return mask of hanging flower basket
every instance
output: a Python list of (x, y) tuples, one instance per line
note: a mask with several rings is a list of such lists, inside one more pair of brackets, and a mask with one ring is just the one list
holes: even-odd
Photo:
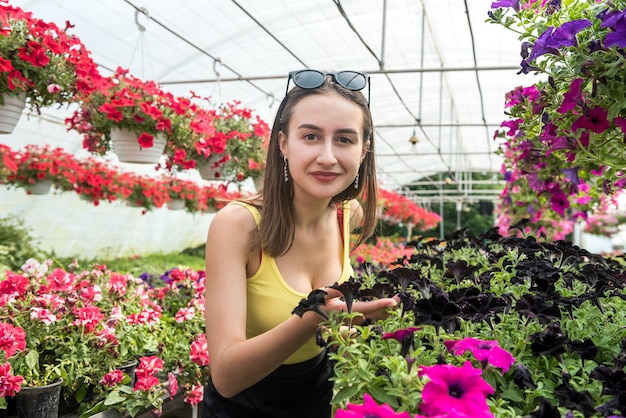
[(201, 178), (205, 180), (214, 181), (225, 180), (222, 174), (222, 170), (220, 162), (222, 156), (218, 155), (212, 155), (212, 156), (198, 164), (197, 168), (200, 174)]
[(166, 143), (166, 139), (164, 135), (160, 134), (151, 137), (146, 140), (152, 140), (152, 146), (149, 147), (140, 145), (142, 139), (128, 129), (112, 128), (110, 133), (113, 152), (117, 155), (120, 162), (131, 163), (147, 163), (151, 164), (158, 163), (160, 158), (163, 153)]
[(35, 182), (33, 185), (26, 186), (27, 193), (33, 195), (44, 195), (48, 194), (51, 188), (53, 183), (53, 179), (46, 179)]
[(25, 93), (18, 96), (11, 96), (7, 94), (3, 94), (3, 105), (0, 105), (0, 134), (11, 134), (18, 122), (25, 107)]
[(181, 199), (175, 199), (166, 203), (167, 208), (170, 210), (183, 210), (185, 207), (185, 201)]

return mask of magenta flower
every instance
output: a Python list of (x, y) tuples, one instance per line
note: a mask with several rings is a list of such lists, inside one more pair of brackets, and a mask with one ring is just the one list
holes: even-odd
[(401, 349), (400, 356), (406, 357), (413, 346), (414, 348), (414, 333), (422, 328), (410, 327), (408, 328), (402, 329), (394, 331), (395, 332), (386, 333), (381, 337), (384, 339), (394, 339), (401, 343)]
[(581, 91), (581, 87), (584, 81), (582, 78), (577, 78), (571, 82), (570, 88), (568, 92), (564, 94), (564, 98), (562, 104), (556, 111), (563, 114), (575, 108), (577, 104), (581, 103), (582, 99)]
[(364, 401), (362, 405), (352, 404), (348, 404), (345, 410), (340, 409), (336, 413), (335, 418), (390, 418), (394, 417), (399, 418), (411, 418), (410, 414), (406, 411), (398, 413), (393, 410), (388, 404), (378, 405), (374, 399), (367, 393), (363, 397)]
[(457, 355), (463, 355), (466, 351), (470, 351), (475, 358), (484, 364), (488, 363), (506, 372), (515, 361), (514, 357), (506, 350), (502, 349), (496, 340), (480, 340), (472, 338), (466, 338), (458, 341), (450, 340), (443, 342), (450, 353)]
[(427, 376), (430, 381), (425, 384), (422, 393), (422, 402), (420, 406), (421, 411), (429, 416), (441, 415), (456, 416), (463, 414), (477, 418), (490, 418), (494, 417), (489, 408), (486, 400), (487, 396), (494, 393), (494, 389), (481, 377), (481, 370), (473, 367), (470, 361), (466, 361), (462, 367), (445, 364), (424, 367), (418, 372), (418, 376)]
[(589, 130), (596, 133), (602, 133), (610, 127), (610, 123), (607, 118), (608, 111), (602, 107), (598, 106), (589, 110), (586, 114), (579, 117), (572, 125), (572, 129), (574, 132), (581, 128)]
[(552, 209), (561, 216), (565, 216), (565, 211), (570, 205), (568, 197), (564, 192), (559, 189), (555, 189), (557, 190), (552, 191), (550, 198)]

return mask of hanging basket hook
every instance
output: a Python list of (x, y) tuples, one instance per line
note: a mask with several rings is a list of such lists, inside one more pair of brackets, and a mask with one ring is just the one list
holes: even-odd
[(141, 13), (145, 15), (148, 20), (150, 19), (149, 13), (148, 9), (144, 7), (141, 7), (135, 10), (135, 22), (140, 32), (144, 32), (146, 29), (146, 27), (142, 25), (139, 21), (139, 14)]
[(213, 70), (217, 78), (219, 78), (221, 74), (218, 70), (217, 64), (218, 66), (218, 63), (221, 68), (222, 63), (221, 58), (215, 58), (213, 64)]

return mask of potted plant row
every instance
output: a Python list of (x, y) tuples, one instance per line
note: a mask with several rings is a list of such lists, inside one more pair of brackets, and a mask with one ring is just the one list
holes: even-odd
[[(103, 265), (96, 265), (82, 270), (76, 263), (66, 268), (54, 267), (51, 260), (41, 262), (31, 259), (17, 272), (7, 271), (0, 282), (0, 326), (2, 331), (0, 354), (0, 408), (7, 408), (7, 400), (18, 402), (27, 388), (60, 382), (61, 394), (59, 411), (87, 417), (108, 410), (116, 410), (127, 416), (135, 416), (147, 409), (161, 410), (164, 399), (175, 397), (178, 392), (183, 393), (185, 402), (196, 405), (201, 401), (203, 388), (209, 376), (209, 359), (204, 336), (203, 300), (204, 274), (188, 269), (174, 269), (159, 277), (144, 275), (140, 277), (112, 272)], [(123, 371), (130, 360), (134, 366), (133, 372)]]

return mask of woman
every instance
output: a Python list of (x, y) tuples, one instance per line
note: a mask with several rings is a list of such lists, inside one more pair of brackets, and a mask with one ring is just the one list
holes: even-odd
[[(333, 374), (324, 351), (315, 342), (316, 330), (324, 318), (308, 304), (320, 293), (323, 297), (319, 306), (325, 315), (334, 310), (347, 309), (338, 290), (327, 288), (354, 275), (349, 260), (350, 232), (360, 226), (361, 233), (355, 244), (361, 244), (374, 230), (377, 195), (372, 119), (367, 101), (361, 91), (370, 81), (365, 74), (349, 71), (330, 74), (312, 69), (289, 73), (288, 85), (292, 79), (296, 85), (284, 98), (277, 112), (270, 139), (264, 183), (258, 195), (249, 202), (232, 202), (216, 214), (209, 228), (206, 250), (206, 330), (211, 363), (211, 379), (205, 391), (203, 417), (297, 417), (328, 418), (331, 412), (332, 383), (328, 379)], [(374, 319), (383, 317), (387, 308), (395, 306), (395, 299), (381, 299), (355, 303), (352, 310)], [(363, 208), (355, 199), (365, 193)]]

